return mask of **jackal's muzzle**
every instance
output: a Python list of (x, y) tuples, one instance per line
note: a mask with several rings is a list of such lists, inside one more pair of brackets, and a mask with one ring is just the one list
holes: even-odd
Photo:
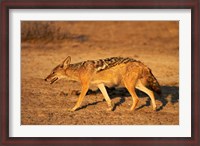
[(50, 83), (51, 84), (52, 84), (59, 79), (57, 78), (59, 77), (56, 77), (52, 79)]
[(50, 84), (52, 84), (58, 80), (58, 77), (54, 77), (48, 76), (49, 77), (45, 78), (45, 81), (50, 81)]

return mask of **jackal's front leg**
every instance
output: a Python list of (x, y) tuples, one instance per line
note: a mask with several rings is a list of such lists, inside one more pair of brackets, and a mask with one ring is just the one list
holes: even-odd
[(109, 108), (108, 109), (109, 111), (113, 110), (113, 105), (109, 97), (105, 87), (103, 83), (99, 84), (98, 83), (98, 87), (102, 93), (107, 103)]
[(74, 111), (79, 108), (87, 92), (89, 88), (89, 84), (83, 84), (82, 87), (81, 94), (80, 94), (77, 102), (75, 106), (71, 109), (70, 110), (70, 111)]

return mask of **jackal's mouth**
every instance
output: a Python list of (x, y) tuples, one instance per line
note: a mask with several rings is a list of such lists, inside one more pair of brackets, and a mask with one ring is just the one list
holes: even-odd
[(58, 78), (58, 77), (54, 78), (53, 78), (50, 83), (51, 84), (52, 84), (59, 79)]

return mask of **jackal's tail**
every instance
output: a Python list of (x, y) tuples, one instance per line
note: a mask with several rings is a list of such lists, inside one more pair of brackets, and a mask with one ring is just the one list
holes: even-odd
[(149, 88), (150, 88), (154, 91), (159, 95), (161, 95), (161, 88), (157, 80), (152, 73), (150, 69), (148, 69), (147, 81), (149, 86)]

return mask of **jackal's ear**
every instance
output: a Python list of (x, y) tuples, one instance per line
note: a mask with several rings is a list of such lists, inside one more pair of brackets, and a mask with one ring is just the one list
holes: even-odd
[(62, 66), (63, 68), (67, 68), (71, 61), (71, 57), (69, 55), (63, 62)]

